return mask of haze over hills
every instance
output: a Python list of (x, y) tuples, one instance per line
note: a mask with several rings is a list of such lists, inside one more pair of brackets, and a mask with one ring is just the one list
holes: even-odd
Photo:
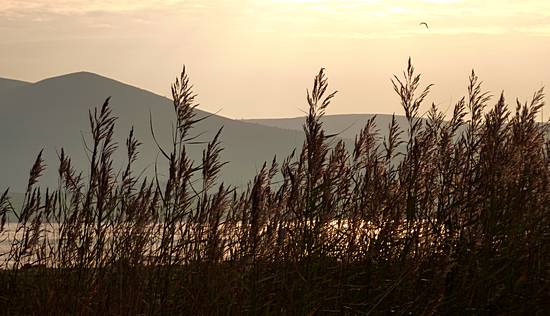
[[(342, 115), (325, 115), (322, 120), (326, 132), (330, 134), (338, 134), (339, 137), (345, 139), (353, 140), (360, 132), (364, 127), (368, 120), (375, 116), (375, 123), (381, 137), (387, 136), (388, 128), (392, 119), (392, 115), (384, 114), (344, 114)], [(302, 127), (305, 117), (296, 117), (293, 118), (259, 119), (250, 119), (242, 120), (245, 122), (254, 123), (263, 125), (273, 127), (291, 130), (302, 131)], [(408, 125), (408, 123), (405, 117), (400, 115), (395, 116), (396, 121), (401, 128), (405, 130)]]
[[(151, 134), (149, 119), (151, 114), (157, 138), (164, 148), (170, 143), (170, 133), (174, 119), (172, 100), (133, 86), (89, 72), (79, 72), (46, 79), (35, 83), (6, 79), (0, 79), (0, 143), (2, 150), (0, 157), (0, 190), (10, 186), (12, 192), (24, 192), (29, 171), (39, 151), (44, 148), (44, 156), (48, 167), (41, 181), (43, 185), (56, 187), (57, 183), (58, 154), (62, 148), (69, 154), (75, 166), (86, 174), (89, 162), (83, 140), (90, 141), (88, 111), (103, 104), (104, 100), (111, 95), (112, 113), (118, 117), (115, 134), (119, 147), (115, 155), (116, 169), (120, 169), (126, 162), (125, 140), (132, 126), (141, 143), (139, 159), (135, 165), (134, 171), (150, 177), (154, 175), (154, 163), (158, 164), (162, 175), (164, 158), (160, 156)], [(223, 125), (221, 140), (223, 148), (222, 160), (229, 162), (222, 170), (220, 179), (227, 183), (242, 186), (252, 179), (265, 161), (271, 161), (275, 155), (280, 161), (291, 153), (293, 149), (301, 147), (304, 139), (302, 128), (304, 118), (234, 120), (202, 111), (196, 110), (198, 118), (209, 116), (194, 127), (191, 134), (199, 136), (198, 141), (208, 142)], [(328, 115), (324, 117), (324, 127), (328, 133), (336, 133), (351, 146), (355, 137), (373, 115), (369, 114), (353, 114), (349, 115)], [(376, 122), (382, 138), (386, 135), (392, 115), (377, 115)], [(188, 145), (189, 155), (198, 162), (201, 158), (204, 144)], [(396, 116), (398, 123), (405, 128), (407, 123), (403, 116)]]
[(10, 79), (0, 78), (0, 93), (7, 91), (11, 89), (24, 86), (30, 84), (30, 83), (23, 81)]
[[(82, 139), (90, 140), (88, 110), (102, 105), (105, 99), (110, 95), (113, 114), (119, 117), (114, 135), (120, 147), (115, 156), (120, 168), (126, 161), (125, 140), (131, 127), (135, 126), (135, 135), (144, 144), (139, 148), (140, 154), (135, 170), (149, 176), (153, 174), (155, 160), (161, 165), (163, 161), (159, 156), (150, 131), (149, 117), (151, 113), (158, 141), (164, 146), (169, 143), (171, 126), (174, 119), (172, 101), (164, 97), (93, 73), (81, 72), (52, 78), (31, 84), (3, 79), (0, 88), (0, 147), (2, 151), (0, 158), (0, 190), (10, 186), (12, 191), (21, 192), (25, 190), (29, 171), (39, 151), (44, 147), (44, 155), (48, 168), (41, 183), (52, 187), (57, 184), (58, 153), (62, 147), (71, 157), (75, 166), (87, 172), (88, 162)], [(210, 141), (219, 128), (223, 126), (221, 139), (224, 150), (222, 160), (229, 162), (221, 173), (222, 180), (234, 184), (241, 185), (252, 179), (265, 160), (271, 161), (274, 155), (286, 156), (296, 147), (300, 147), (304, 139), (301, 132), (293, 131), (233, 120), (214, 114), (194, 127), (192, 134), (201, 136), (197, 140)], [(192, 158), (200, 160), (204, 145), (190, 145), (188, 150)], [(197, 110), (197, 117), (204, 117), (211, 114)]]

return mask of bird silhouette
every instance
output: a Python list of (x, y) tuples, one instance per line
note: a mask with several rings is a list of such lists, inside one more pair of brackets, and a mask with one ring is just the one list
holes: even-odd
[(424, 25), (428, 30), (429, 28), (429, 27), (427, 23), (426, 22), (422, 22), (420, 23), (418, 24), (420, 25)]

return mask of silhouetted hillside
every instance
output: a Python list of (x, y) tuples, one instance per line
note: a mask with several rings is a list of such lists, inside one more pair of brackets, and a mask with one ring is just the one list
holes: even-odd
[(0, 93), (7, 91), (11, 89), (24, 86), (29, 84), (30, 83), (18, 80), (8, 79), (4, 78), (0, 78)]
[[(344, 115), (327, 115), (322, 118), (323, 126), (327, 133), (338, 133), (341, 138), (348, 139), (354, 139), (359, 134), (360, 130), (364, 127), (368, 120), (372, 118), (375, 114), (346, 114)], [(305, 117), (298, 117), (294, 118), (254, 119), (243, 120), (247, 122), (259, 124), (266, 126), (274, 127), (291, 130), (297, 130), (302, 131), (302, 127)], [(381, 136), (386, 136), (388, 132), (388, 127), (392, 119), (392, 115), (384, 114), (376, 114), (375, 122)], [(395, 117), (399, 126), (404, 130), (408, 127), (408, 123), (405, 117), (397, 114)]]
[[(117, 161), (125, 161), (126, 154), (124, 144), (131, 127), (135, 125), (135, 135), (144, 144), (139, 148), (140, 156), (136, 170), (146, 170), (145, 175), (152, 176), (154, 169), (153, 164), (159, 153), (151, 136), (149, 118), (151, 113), (157, 137), (162, 146), (169, 143), (171, 127), (174, 120), (174, 112), (171, 100), (155, 94), (93, 73), (80, 72), (47, 79), (33, 84), (26, 84), (15, 81), (3, 80), (0, 86), (0, 126), (2, 155), (0, 155), (0, 188), (11, 187), (13, 191), (23, 191), (26, 185), (25, 180), (37, 153), (44, 147), (45, 160), (49, 167), (41, 183), (49, 185), (56, 185), (57, 153), (63, 147), (72, 158), (75, 165), (80, 169), (87, 170), (88, 159), (84, 151), (83, 139), (89, 139), (89, 127), (88, 110), (102, 105), (105, 99), (110, 96), (114, 115), (119, 116), (115, 133), (119, 146)], [(239, 185), (253, 177), (265, 160), (271, 160), (275, 154), (279, 156), (289, 154), (293, 148), (301, 146), (303, 139), (302, 133), (233, 120), (216, 115), (212, 115), (196, 125), (193, 134), (199, 136), (195, 141), (209, 141), (220, 127), (224, 127), (221, 138), (225, 150), (222, 155), (222, 159), (230, 163), (222, 172), (222, 180)], [(204, 145), (189, 145), (189, 153), (192, 158), (200, 160)], [(197, 109), (197, 117), (207, 117), (209, 113)], [(159, 156), (158, 163), (163, 163), (163, 159)], [(17, 86), (17, 89), (1, 89)]]

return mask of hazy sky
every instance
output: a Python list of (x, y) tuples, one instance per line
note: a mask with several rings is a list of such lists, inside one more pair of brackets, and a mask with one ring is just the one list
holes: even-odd
[[(420, 1), (376, 0), (70, 0), (0, 0), (0, 76), (33, 81), (56, 75), (83, 70), (94, 72), (165, 95), (169, 93), (169, 85), (183, 64), (187, 64), (203, 110), (220, 111), (222, 115), (235, 118), (299, 116), (306, 107), (305, 93), (319, 67), (326, 67), (332, 88), (340, 91), (328, 113), (402, 113), (397, 100), (392, 91), (390, 77), (403, 69), (410, 55), (427, 82), (435, 83), (433, 100), (444, 109), (465, 92), (468, 74), (474, 67), (489, 89), (498, 94), (503, 88), (510, 101), (517, 96), (524, 100), (542, 85), (550, 86), (550, 0), (426, 0)], [(430, 26), (429, 31), (418, 24), (425, 20)]]

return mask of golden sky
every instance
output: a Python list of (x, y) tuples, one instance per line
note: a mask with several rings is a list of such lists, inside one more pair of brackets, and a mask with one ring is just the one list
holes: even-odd
[[(397, 98), (393, 94), (389, 78), (405, 66), (410, 55), (427, 82), (435, 83), (432, 99), (444, 109), (464, 93), (469, 72), (474, 67), (489, 89), (498, 94), (503, 89), (511, 100), (517, 96), (524, 100), (541, 86), (550, 84), (550, 0), (423, 0), (411, 1), (383, 0), (77, 0), (0, 0), (0, 76), (35, 81), (46, 77), (83, 70), (99, 73), (168, 96), (169, 85), (183, 64), (187, 65), (199, 96), (201, 108), (234, 118), (299, 116), (305, 108), (305, 90), (320, 67), (326, 67), (332, 87), (340, 92), (328, 113), (401, 113)], [(431, 29), (418, 25), (425, 20)]]

